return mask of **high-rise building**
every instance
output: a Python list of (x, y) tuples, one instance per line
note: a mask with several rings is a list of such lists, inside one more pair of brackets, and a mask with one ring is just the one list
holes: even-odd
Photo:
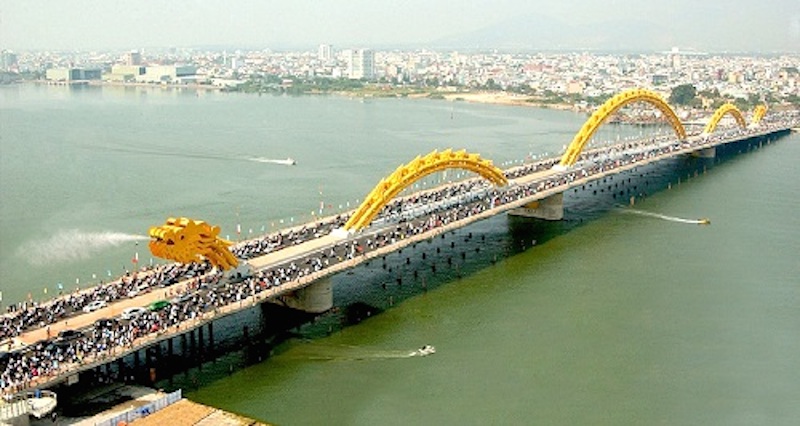
[(12, 68), (16, 66), (18, 62), (17, 56), (13, 51), (3, 50), (0, 56), (0, 66), (3, 70), (8, 71)]
[(135, 50), (134, 50), (125, 54), (124, 60), (126, 65), (130, 66), (141, 65), (141, 53)]
[(331, 61), (333, 57), (332, 46), (328, 44), (320, 44), (318, 50), (318, 60), (326, 63)]
[(346, 56), (348, 68), (347, 69), (349, 78), (354, 79), (373, 79), (375, 74), (374, 70), (375, 56), (374, 51), (370, 49), (355, 49), (348, 51)]

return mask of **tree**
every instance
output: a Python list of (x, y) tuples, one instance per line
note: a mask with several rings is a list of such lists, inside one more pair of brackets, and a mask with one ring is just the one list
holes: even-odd
[(486, 90), (495, 91), (502, 90), (502, 87), (498, 84), (497, 84), (493, 78), (489, 78), (484, 86), (485, 91)]
[(697, 94), (696, 88), (691, 84), (685, 84), (674, 87), (669, 98), (669, 103), (675, 105), (687, 105), (691, 104), (694, 100)]

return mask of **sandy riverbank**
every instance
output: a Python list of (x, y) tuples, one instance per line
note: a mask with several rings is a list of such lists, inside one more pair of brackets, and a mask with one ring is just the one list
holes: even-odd
[(445, 93), (441, 95), (448, 101), (462, 101), (474, 103), (490, 104), (547, 108), (562, 110), (573, 110), (576, 108), (572, 105), (560, 103), (554, 104), (538, 102), (535, 97), (505, 92), (459, 92), (455, 93)]

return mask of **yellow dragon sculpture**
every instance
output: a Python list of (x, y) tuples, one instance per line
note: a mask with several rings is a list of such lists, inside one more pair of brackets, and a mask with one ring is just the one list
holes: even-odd
[(157, 257), (182, 263), (198, 262), (207, 259), (213, 266), (226, 270), (233, 268), (238, 265), (238, 261), (228, 248), (233, 243), (219, 237), (220, 228), (201, 221), (182, 217), (180, 218), (168, 218), (164, 225), (149, 228), (148, 234), (152, 238), (148, 245), (152, 254)]

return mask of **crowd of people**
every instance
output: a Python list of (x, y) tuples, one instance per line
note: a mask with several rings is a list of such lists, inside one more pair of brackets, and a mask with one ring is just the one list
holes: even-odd
[[(99, 299), (108, 303), (191, 278), (190, 285), (162, 310), (146, 312), (130, 320), (115, 320), (100, 322), (71, 340), (51, 339), (34, 344), (20, 351), (6, 352), (0, 362), (0, 391), (7, 394), (24, 389), (38, 378), (59, 374), (65, 368), (99, 357), (113, 356), (134, 346), (138, 339), (173, 328), (178, 328), (187, 321), (203, 317), (207, 313), (247, 299), (269, 289), (277, 288), (330, 267), (392, 244), (407, 237), (422, 234), (479, 214), (493, 208), (526, 199), (537, 193), (567, 185), (577, 180), (674, 152), (703, 146), (707, 143), (725, 139), (737, 139), (757, 131), (750, 129), (739, 129), (689, 141), (665, 140), (647, 140), (624, 143), (583, 153), (575, 167), (537, 179), (495, 188), (482, 179), (471, 179), (394, 200), (383, 209), (376, 220), (381, 226), (314, 253), (257, 271), (239, 280), (225, 280), (222, 272), (213, 268), (207, 263), (162, 265), (126, 275), (115, 281), (59, 297), (47, 303), (25, 302), (14, 305), (0, 320), (0, 340), (15, 337), (30, 329), (44, 327), (80, 311), (88, 303)], [(232, 246), (231, 250), (237, 258), (247, 260), (327, 235), (344, 224), (349, 215), (343, 214), (322, 221), (250, 240)], [(505, 171), (507, 178), (516, 179), (552, 168), (559, 159), (546, 159)], [(796, 118), (791, 122), (771, 120), (770, 126), (783, 128), (799, 125)]]
[(41, 328), (66, 318), (79, 312), (88, 304), (93, 301), (103, 301), (107, 303), (111, 303), (159, 287), (164, 287), (178, 282), (189, 277), (203, 275), (211, 269), (209, 264), (202, 263), (195, 264), (169, 264), (151, 268), (145, 268), (135, 273), (129, 273), (112, 282), (102, 283), (84, 290), (61, 295), (53, 300), (42, 303), (35, 301), (26, 301), (9, 306), (5, 315), (0, 316), (0, 341), (18, 336), (27, 330), (35, 328)]

